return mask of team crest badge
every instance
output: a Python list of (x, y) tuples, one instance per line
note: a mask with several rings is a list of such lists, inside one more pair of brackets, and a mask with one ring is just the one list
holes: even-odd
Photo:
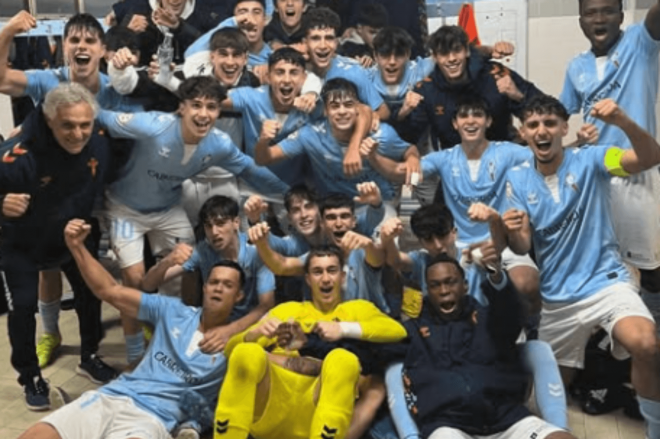
[(161, 157), (165, 158), (169, 158), (171, 151), (171, 149), (166, 147), (161, 147), (163, 148), (160, 148), (158, 153)]
[(538, 204), (539, 201), (538, 198), (537, 194), (534, 192), (529, 192), (528, 195), (527, 200), (530, 205)]
[(117, 120), (120, 125), (125, 125), (129, 123), (132, 119), (133, 118), (133, 114), (129, 113), (123, 113), (118, 115)]
[(87, 165), (90, 169), (90, 170), (92, 177), (95, 177), (96, 175), (98, 164), (98, 160), (94, 158), (92, 158), (88, 161)]

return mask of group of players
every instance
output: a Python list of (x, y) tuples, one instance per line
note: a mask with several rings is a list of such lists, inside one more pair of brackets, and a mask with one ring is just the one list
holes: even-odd
[[(334, 11), (298, 0), (276, 0), (271, 32), (264, 32), (267, 7), (263, 0), (235, 0), (231, 18), (197, 30), (194, 1), (153, 0), (145, 16), (121, 2), (113, 7), (118, 24), (106, 34), (95, 18), (79, 13), (66, 24), (63, 40), (66, 68), (23, 71), (0, 65), (0, 93), (33, 98), (36, 108), (0, 148), (0, 194), (2, 202), (1, 269), (7, 299), (11, 358), (30, 409), (45, 410), (57, 405), (63, 393), (40, 376), (62, 340), (57, 327), (61, 270), (72, 285), (80, 325), (81, 359), (76, 371), (103, 385), (52, 413), (25, 432), (21, 438), (194, 438), (212, 429), (214, 438), (388, 438), (570, 438), (562, 380), (570, 382), (570, 370), (584, 367), (585, 346), (596, 327), (608, 331), (615, 358), (632, 357), (632, 380), (649, 439), (660, 439), (660, 355), (654, 317), (660, 314), (660, 227), (657, 222), (660, 148), (654, 137), (660, 43), (660, 2), (651, 7), (644, 21), (622, 30), (621, 0), (580, 0), (580, 26), (593, 47), (570, 62), (561, 98), (553, 98), (491, 58), (512, 49), (506, 42), (475, 49), (460, 26), (443, 26), (428, 37), (429, 58), (409, 59), (414, 42), (404, 29), (381, 25), (380, 9), (370, 4), (355, 28), (345, 32), (357, 59), (340, 56), (341, 19)], [(131, 371), (119, 375), (96, 354), (102, 339), (101, 300), (120, 310)], [(150, 27), (157, 39), (171, 31), (185, 76), (177, 76), (156, 61), (141, 70)], [(411, 186), (422, 206), (411, 215), (410, 225), (422, 249), (404, 253), (398, 243), (406, 225), (397, 215), (402, 184)], [(0, 31), (0, 58), (7, 58), (14, 37), (37, 25), (32, 15), (21, 11)], [(103, 218), (121, 273), (121, 284), (97, 261), (100, 230), (95, 217)], [(586, 120), (574, 145), (564, 146), (570, 113), (581, 112)], [(541, 418), (531, 414), (524, 404), (531, 378)], [(143, 110), (166, 105), (165, 95), (177, 101), (175, 112)], [(34, 311), (38, 308), (45, 328), (37, 345)], [(145, 236), (157, 261), (145, 269)], [(513, 130), (513, 115), (520, 119), (520, 130)]]

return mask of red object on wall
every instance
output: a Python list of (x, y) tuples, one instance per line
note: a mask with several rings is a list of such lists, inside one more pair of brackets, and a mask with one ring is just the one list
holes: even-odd
[(459, 26), (463, 28), (467, 33), (469, 42), (477, 46), (481, 44), (479, 39), (475, 15), (473, 6), (469, 3), (464, 3), (460, 10), (459, 15)]

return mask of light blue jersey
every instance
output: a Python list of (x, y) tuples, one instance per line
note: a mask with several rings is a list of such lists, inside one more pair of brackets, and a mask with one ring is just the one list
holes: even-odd
[[(343, 168), (343, 161), (348, 145), (337, 141), (331, 131), (331, 127), (326, 119), (313, 125), (303, 127), (278, 144), (288, 159), (305, 153), (311, 162), (316, 189), (321, 196), (336, 192), (354, 196), (358, 195), (356, 184), (371, 181), (376, 183), (380, 189), (383, 200), (388, 201), (394, 199), (397, 193), (392, 183), (374, 169), (367, 160), (363, 160), (363, 170), (358, 176), (349, 178), (344, 175)], [(378, 131), (369, 135), (378, 143), (377, 153), (396, 161), (401, 161), (405, 152), (411, 145), (401, 139), (390, 125), (381, 122)]]
[[(429, 262), (432, 258), (426, 250), (415, 250), (408, 253), (412, 261), (412, 270), (407, 273), (403, 273), (404, 277), (416, 283), (425, 297), (428, 293), (426, 278), (426, 269)], [(488, 300), (484, 294), (481, 287), (481, 283), (487, 279), (487, 273), (477, 268), (476, 264), (466, 264), (461, 259), (461, 265), (465, 271), (465, 276), (468, 283), (468, 294), (475, 298), (481, 305), (488, 306)]]
[(215, 407), (218, 393), (226, 371), (226, 359), (222, 353), (206, 354), (199, 350), (198, 344), (204, 336), (199, 331), (202, 308), (185, 306), (180, 299), (142, 293), (138, 319), (154, 324), (154, 334), (143, 358), (137, 367), (131, 372), (121, 374), (117, 379), (98, 389), (102, 393), (118, 396), (129, 396), (137, 406), (157, 416), (169, 431), (182, 422), (190, 419), (179, 408), (179, 398), (184, 390), (192, 390), (203, 396), (208, 402), (211, 410)]
[(376, 89), (368, 72), (354, 59), (336, 55), (332, 61), (325, 77), (320, 78), (324, 83), (334, 78), (342, 78), (350, 81), (356, 85), (358, 93), (358, 97), (361, 102), (367, 105), (374, 111), (378, 109), (383, 103), (383, 99)]
[[(215, 27), (201, 36), (192, 44), (188, 47), (184, 53), (184, 57), (186, 61), (185, 73), (186, 77), (193, 76), (192, 72), (198, 75), (211, 74), (210, 61), (210, 44), (213, 34), (218, 30), (224, 28), (238, 28), (238, 24), (235, 17), (229, 17), (221, 22)], [(251, 69), (256, 66), (268, 63), (268, 58), (273, 51), (266, 42), (258, 53), (248, 52), (248, 68)], [(188, 65), (190, 59), (197, 66)]]
[(184, 143), (181, 132), (181, 118), (175, 115), (157, 112), (135, 113), (116, 113), (101, 110), (97, 119), (115, 137), (136, 139), (129, 160), (121, 171), (120, 176), (110, 187), (109, 196), (134, 210), (144, 213), (164, 211), (179, 203), (182, 192), (181, 185), (183, 181), (212, 166), (219, 166), (240, 177), (262, 193), (279, 196), (289, 188), (265, 168), (257, 166), (251, 158), (243, 153), (234, 145), (226, 134), (214, 128), (202, 140), (186, 163), (182, 163), (184, 155)]
[[(259, 296), (275, 290), (275, 279), (273, 274), (263, 263), (256, 248), (247, 242), (247, 235), (239, 232), (238, 236), (239, 242), (238, 258), (237, 262), (245, 272), (246, 280), (243, 289), (244, 299), (235, 305), (232, 314), (232, 319), (243, 317), (259, 304)], [(205, 283), (215, 264), (225, 259), (206, 242), (208, 241), (204, 240), (197, 243), (190, 258), (181, 267), (186, 271), (191, 272), (195, 270), (199, 270)]]
[[(267, 120), (277, 120), (278, 118), (272, 103), (269, 85), (264, 85), (257, 88), (241, 87), (230, 90), (228, 95), (232, 102), (232, 106), (234, 110), (242, 113), (243, 117), (244, 136), (246, 153), (253, 158), (256, 143), (260, 136), (263, 122)], [(292, 185), (303, 183), (305, 179), (306, 162), (302, 156), (280, 163), (268, 166), (270, 170), (288, 184)], [(320, 109), (315, 110), (311, 115), (298, 110), (292, 107), (273, 142), (274, 145), (307, 124), (320, 117)]]
[(416, 84), (432, 73), (436, 65), (433, 59), (429, 57), (425, 58), (419, 57), (415, 60), (409, 61), (405, 64), (404, 71), (401, 81), (395, 85), (387, 85), (383, 80), (379, 66), (376, 64), (367, 70), (371, 80), (380, 95), (388, 105), (397, 104), (403, 104), (406, 95), (408, 91), (413, 91)]
[[(47, 93), (61, 83), (70, 82), (70, 71), (68, 67), (63, 68), (42, 70), (30, 70), (24, 72), (27, 79), (27, 83), (24, 94), (30, 97), (36, 105), (42, 101)], [(111, 85), (109, 77), (103, 73), (99, 73), (100, 86), (99, 90), (95, 96), (101, 108), (117, 111), (130, 112), (143, 111), (142, 106), (132, 102), (127, 98), (118, 93)]]
[(612, 98), (626, 113), (629, 117), (655, 137), (656, 131), (656, 118), (655, 107), (658, 94), (660, 41), (653, 40), (643, 22), (630, 26), (625, 30), (617, 43), (608, 53), (603, 76), (598, 75), (597, 59), (591, 50), (581, 53), (570, 62), (566, 74), (563, 91), (560, 96), (560, 100), (571, 114), (582, 112), (586, 122), (595, 124), (599, 131), (599, 143), (619, 146), (623, 148), (632, 148), (630, 140), (620, 128), (590, 116), (590, 112), (596, 102), (606, 98)]
[(525, 164), (513, 168), (509, 173), (506, 191), (509, 207), (522, 210), (528, 213), (532, 231), (534, 249), (541, 279), (540, 290), (544, 301), (573, 303), (588, 297), (615, 283), (630, 281), (630, 276), (621, 259), (610, 216), (610, 175), (605, 166), (604, 160), (606, 152), (610, 147), (601, 145), (589, 147), (565, 149), (563, 161), (556, 174), (558, 187), (558, 200), (554, 199), (545, 178), (535, 168), (533, 164)]
[(490, 237), (489, 224), (471, 221), (466, 213), (472, 204), (481, 202), (492, 207), (501, 213), (506, 203), (504, 192), (507, 170), (526, 161), (530, 162), (534, 159), (532, 152), (527, 148), (508, 142), (490, 142), (481, 157), (476, 178), (472, 178), (467, 157), (461, 145), (457, 145), (449, 149), (433, 152), (423, 157), (421, 161), (422, 170), (425, 178), (437, 175), (442, 179), (442, 186), (445, 202), (447, 206), (453, 214), (458, 232), (458, 239), (462, 245), (484, 241)]
[[(366, 253), (365, 249), (358, 249), (350, 252), (343, 267), (344, 272), (346, 276), (343, 291), (343, 301), (361, 299), (369, 301), (375, 304), (379, 309), (385, 313), (390, 313), (390, 308), (385, 298), (381, 280), (383, 271), (379, 268), (372, 268), (366, 261)], [(304, 263), (309, 255), (306, 253), (298, 258)]]

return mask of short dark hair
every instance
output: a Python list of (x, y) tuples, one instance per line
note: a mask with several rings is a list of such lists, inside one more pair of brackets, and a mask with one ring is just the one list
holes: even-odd
[(114, 26), (109, 28), (105, 35), (105, 42), (106, 50), (111, 51), (116, 51), (124, 47), (126, 47), (133, 52), (140, 51), (138, 34), (129, 28), (122, 26)]
[(215, 100), (219, 103), (225, 100), (227, 96), (226, 90), (215, 78), (208, 76), (194, 76), (184, 80), (180, 85), (177, 92), (177, 95), (181, 101), (190, 100), (198, 98), (207, 98)]
[(523, 106), (521, 119), (523, 122), (529, 117), (534, 114), (545, 115), (555, 115), (567, 122), (570, 116), (564, 106), (559, 100), (552, 96), (540, 93), (532, 97), (527, 104)]
[(373, 40), (374, 51), (379, 55), (384, 56), (389, 56), (393, 54), (396, 56), (408, 56), (411, 50), (414, 45), (414, 41), (407, 31), (402, 28), (394, 26), (388, 26), (382, 28), (376, 35)]
[(344, 257), (342, 250), (338, 247), (333, 245), (326, 245), (324, 246), (315, 246), (310, 249), (307, 256), (305, 260), (304, 269), (304, 273), (309, 273), (310, 266), (312, 258), (316, 257), (333, 256), (337, 258), (341, 269), (345, 264)]
[(428, 45), (431, 51), (435, 54), (440, 54), (445, 55), (453, 51), (457, 51), (463, 49), (467, 49), (469, 46), (469, 41), (467, 33), (460, 26), (450, 25), (446, 25), (441, 27), (430, 36)]
[(284, 61), (300, 67), (304, 70), (306, 69), (306, 62), (304, 57), (302, 53), (297, 50), (290, 47), (283, 47), (276, 50), (268, 56), (268, 65), (269, 69), (280, 61)]
[(451, 257), (445, 253), (441, 253), (432, 257), (427, 264), (426, 268), (425, 277), (426, 278), (429, 269), (433, 266), (440, 263), (446, 263), (454, 265), (460, 273), (462, 279), (465, 280), (465, 271), (458, 261), (454, 258)]
[[(209, 279), (210, 277), (210, 273), (217, 267), (226, 267), (234, 269), (239, 272), (239, 288), (242, 289), (246, 282), (246, 276), (245, 272), (239, 264), (236, 261), (224, 259), (219, 261), (214, 264), (209, 273)], [(207, 280), (208, 283), (208, 277)]]
[(324, 85), (321, 91), (321, 97), (325, 106), (334, 99), (346, 96), (351, 96), (359, 101), (358, 89), (354, 83), (344, 78), (334, 78), (327, 81)]
[(216, 195), (209, 198), (205, 201), (200, 209), (198, 216), (198, 223), (203, 225), (210, 221), (213, 217), (218, 217), (234, 219), (239, 216), (239, 207), (237, 201), (232, 198), (220, 195)]
[(71, 32), (79, 31), (88, 32), (92, 34), (96, 34), (100, 41), (103, 43), (105, 42), (105, 33), (103, 28), (97, 19), (92, 15), (88, 13), (75, 13), (67, 22), (64, 28), (63, 36), (66, 39)]
[(338, 14), (326, 7), (320, 7), (318, 8), (314, 8), (310, 10), (305, 14), (304, 14), (301, 28), (303, 29), (303, 33), (306, 37), (311, 29), (334, 29), (336, 35), (338, 38), (341, 26), (341, 20)]
[[(582, 12), (582, 9), (584, 1), (585, 0), (578, 0), (579, 8), (579, 13), (581, 16)], [(623, 12), (623, 0), (618, 0), (619, 12)]]
[(444, 204), (434, 203), (429, 205), (423, 206), (416, 210), (412, 215), (410, 219), (410, 225), (414, 235), (419, 239), (425, 240), (435, 236), (442, 238), (450, 233), (455, 228), (453, 215), (449, 209)]
[(236, 8), (238, 4), (246, 2), (256, 2), (261, 4), (264, 10), (264, 15), (266, 11), (266, 4), (265, 0), (235, 0), (232, 5), (231, 11), (234, 11)]
[(456, 119), (459, 113), (462, 112), (476, 111), (479, 110), (483, 111), (487, 117), (491, 117), (490, 109), (487, 102), (482, 98), (476, 95), (470, 94), (465, 94), (458, 98), (455, 109), (452, 119)]
[(348, 195), (341, 193), (331, 193), (323, 198), (321, 203), (320, 210), (321, 216), (323, 216), (326, 210), (331, 209), (345, 208), (349, 208), (353, 214), (355, 211), (355, 203), (352, 197)]
[(284, 205), (287, 212), (290, 212), (292, 205), (293, 201), (297, 199), (305, 200), (310, 202), (314, 204), (318, 204), (318, 197), (315, 191), (307, 186), (308, 185), (302, 183), (293, 186), (285, 193), (284, 200)]
[(210, 45), (211, 52), (226, 48), (231, 48), (238, 54), (243, 54), (249, 52), (249, 42), (243, 32), (236, 28), (226, 27), (228, 28), (222, 28), (213, 33), (211, 38)]
[(359, 7), (355, 24), (360, 25), (369, 26), (375, 28), (382, 28), (389, 24), (389, 15), (387, 10), (381, 3), (364, 3)]

